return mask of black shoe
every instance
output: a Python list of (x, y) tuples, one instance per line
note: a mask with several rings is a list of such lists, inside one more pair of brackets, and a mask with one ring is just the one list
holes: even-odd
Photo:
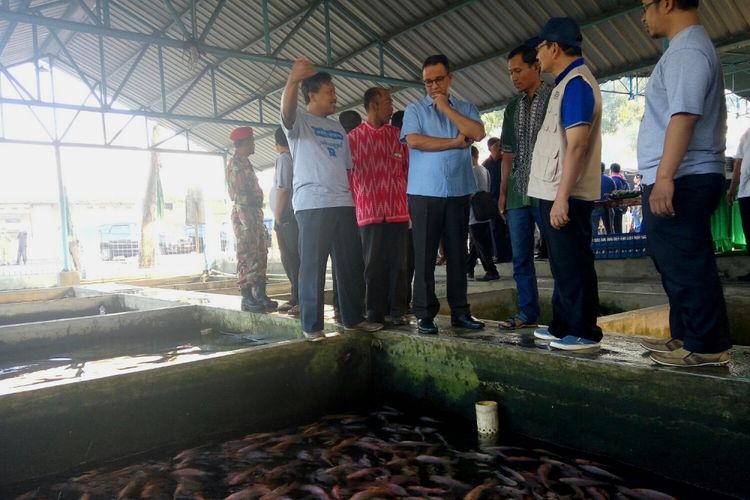
[(750, 282), (750, 273), (736, 277), (737, 281), (744, 282)]
[(388, 322), (392, 325), (395, 326), (399, 326), (404, 325), (408, 323), (408, 321), (405, 316), (401, 315), (391, 315), (389, 319), (387, 316), (386, 321)]
[(265, 309), (269, 311), (276, 310), (278, 306), (278, 302), (270, 299), (266, 293), (266, 285), (265, 281), (255, 285), (252, 290), (252, 293), (258, 303), (262, 305)]
[(257, 301), (252, 292), (250, 288), (244, 288), (240, 290), (242, 294), (241, 309), (242, 311), (255, 312), (265, 312), (265, 308), (263, 304)]
[(418, 332), (422, 334), (432, 334), (434, 335), (438, 333), (438, 329), (434, 322), (432, 318), (423, 318), (418, 320), (417, 324), (418, 328)]
[(483, 329), (485, 325), (484, 323), (475, 319), (469, 314), (466, 314), (454, 317), (453, 316), (451, 323), (453, 327), (460, 328), (471, 329), (476, 330)]
[(500, 279), (499, 273), (487, 273), (483, 276), (475, 279), (477, 281), (485, 282), (489, 281), (498, 280)]

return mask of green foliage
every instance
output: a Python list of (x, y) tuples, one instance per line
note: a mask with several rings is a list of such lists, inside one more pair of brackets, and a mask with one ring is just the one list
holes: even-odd
[[(616, 135), (627, 138), (631, 148), (635, 150), (639, 127), (645, 108), (645, 100), (642, 95), (632, 98), (626, 93), (628, 80), (624, 79), (619, 81), (615, 80), (601, 85), (602, 95), (602, 118), (601, 129), (603, 135)], [(647, 78), (639, 78), (637, 88), (642, 89), (646, 87)]]
[(502, 126), (504, 112), (504, 108), (500, 110), (497, 110), (481, 115), (481, 118), (485, 126), (485, 130), (488, 136), (494, 135), (499, 137)]

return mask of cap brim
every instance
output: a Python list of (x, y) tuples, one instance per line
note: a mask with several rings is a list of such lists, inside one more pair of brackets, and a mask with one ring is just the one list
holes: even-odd
[(535, 36), (525, 41), (523, 45), (529, 47), (535, 48), (539, 46), (539, 45), (545, 40), (538, 36)]

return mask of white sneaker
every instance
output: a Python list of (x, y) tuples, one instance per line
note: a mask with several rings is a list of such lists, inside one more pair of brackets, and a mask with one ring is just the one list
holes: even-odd
[(303, 332), (305, 339), (309, 341), (313, 342), (321, 340), (325, 338), (325, 334), (321, 329), (320, 331), (310, 332)]
[(543, 340), (550, 341), (559, 340), (558, 338), (550, 333), (548, 327), (540, 327), (534, 330), (534, 337), (538, 339)]
[(551, 348), (570, 351), (579, 351), (584, 350), (591, 351), (598, 350), (601, 346), (600, 342), (571, 335), (568, 335), (563, 338), (554, 340), (549, 344)]

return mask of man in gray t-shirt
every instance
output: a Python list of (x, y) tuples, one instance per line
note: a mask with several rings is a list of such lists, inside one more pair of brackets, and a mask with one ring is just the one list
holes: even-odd
[(638, 138), (639, 171), (643, 176), (643, 214), (648, 250), (662, 278), (662, 282), (669, 299), (671, 340), (643, 342), (642, 346), (651, 352), (651, 359), (659, 364), (681, 367), (727, 364), (729, 358), (727, 350), (731, 347), (726, 307), (716, 265), (709, 220), (722, 197), (724, 182), (723, 170), (726, 126), (726, 114), (722, 68), (712, 43), (698, 16), (698, 0), (677, 0), (666, 6), (666, 2), (642, 0), (643, 21), (652, 38), (667, 37), (671, 43), (654, 69), (646, 89), (646, 107)]
[(280, 251), (282, 264), (291, 285), (291, 293), (290, 300), (278, 307), (277, 311), (298, 317), (300, 313), (298, 289), (300, 263), (298, 242), (299, 236), (299, 231), (292, 205), (293, 181), (293, 162), (286, 137), (282, 128), (278, 127), (274, 134), (276, 150), (279, 154), (275, 166), (273, 187), (271, 193), (271, 205), (274, 215), (274, 229), (276, 233), (278, 246)]
[[(327, 118), (336, 111), (336, 92), (331, 76), (326, 73), (317, 73), (312, 63), (303, 57), (295, 61), (288, 78), (281, 101), (281, 124), (287, 137), (293, 160), (294, 182), (293, 206), (299, 227), (300, 268), (299, 283), (300, 318), (304, 335), (310, 340), (323, 339), (323, 299), (326, 265), (330, 253), (339, 286), (338, 301), (342, 322), (346, 329), (355, 329), (372, 332), (381, 329), (383, 325), (364, 321), (364, 270), (363, 257), (353, 201), (349, 187), (347, 171), (352, 164), (348, 141), (343, 128), (338, 122)], [(297, 110), (300, 87), (307, 107), (306, 111)]]

